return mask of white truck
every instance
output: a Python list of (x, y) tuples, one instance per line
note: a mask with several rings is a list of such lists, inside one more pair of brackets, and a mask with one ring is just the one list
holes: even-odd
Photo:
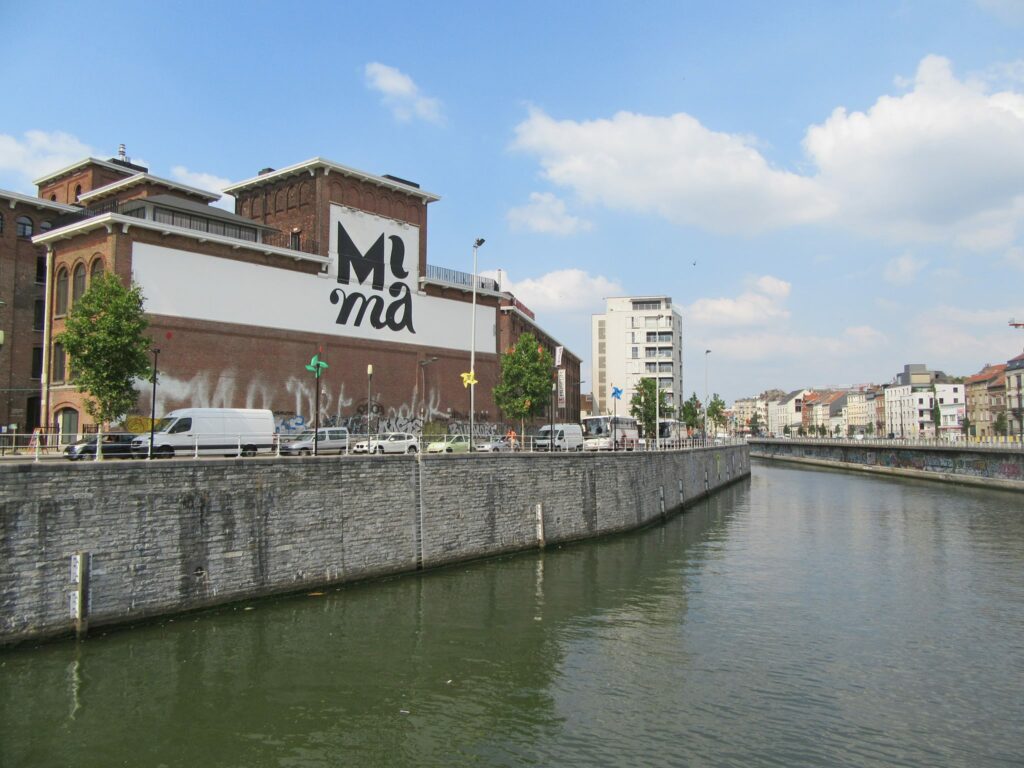
[[(152, 454), (154, 458), (169, 458), (175, 455), (202, 455), (249, 456), (273, 451), (275, 427), (273, 412), (263, 409), (210, 408), (185, 408), (170, 412), (154, 426), (152, 436)], [(139, 457), (150, 456), (150, 433), (146, 432), (137, 436), (132, 442), (132, 454)]]
[(539, 451), (583, 451), (584, 443), (582, 429), (579, 424), (557, 423), (553, 425), (554, 441), (551, 440), (552, 425), (544, 425), (538, 430), (534, 443), (534, 450)]

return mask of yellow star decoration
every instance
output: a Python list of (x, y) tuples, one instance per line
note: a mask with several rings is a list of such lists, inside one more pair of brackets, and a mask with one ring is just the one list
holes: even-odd
[(474, 372), (470, 371), (471, 372), (464, 372), (460, 374), (463, 382), (464, 388), (468, 388), (469, 386), (474, 385), (478, 383)]

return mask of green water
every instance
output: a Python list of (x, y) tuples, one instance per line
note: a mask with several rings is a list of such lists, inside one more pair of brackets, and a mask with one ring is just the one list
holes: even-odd
[(0, 766), (592, 766), (926, 766), (1021, 766), (1024, 750), (1024, 496), (854, 475), (755, 465), (752, 477), (659, 527), (626, 536), (307, 596), (260, 602), (92, 638), (0, 652)]

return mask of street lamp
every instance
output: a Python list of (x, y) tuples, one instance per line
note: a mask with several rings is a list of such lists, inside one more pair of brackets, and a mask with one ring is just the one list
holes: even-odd
[(557, 389), (557, 380), (552, 382), (551, 396), (550, 421), (549, 441), (548, 444), (549, 452), (553, 453), (555, 449), (554, 438), (554, 420), (555, 400)]
[(710, 355), (711, 351), (710, 349), (705, 349), (705, 394), (704, 417), (704, 438), (707, 439), (707, 420), (709, 401), (708, 374), (708, 355)]
[(485, 238), (476, 238), (473, 247), (473, 266), (471, 340), (470, 379), (470, 437), (469, 449), (471, 453), (474, 448), (475, 398), (475, 358), (476, 316), (477, 270), (477, 251), (485, 242)]
[(372, 387), (373, 365), (368, 363), (367, 368), (368, 389), (367, 408), (367, 453), (370, 453), (370, 434), (371, 428), (370, 424), (371, 412), (371, 406), (372, 400), (371, 396), (372, 392)]
[(421, 392), (421, 412), (425, 422), (427, 415), (425, 408), (426, 398), (425, 372), (426, 366), (438, 360), (438, 356), (433, 356), (428, 359), (420, 360), (419, 363), (421, 374), (422, 387)]
[(149, 459), (153, 458), (155, 419), (156, 394), (157, 380), (158, 356), (160, 352), (160, 348), (151, 348), (151, 352), (154, 358), (151, 403), (151, 421), (149, 447)]

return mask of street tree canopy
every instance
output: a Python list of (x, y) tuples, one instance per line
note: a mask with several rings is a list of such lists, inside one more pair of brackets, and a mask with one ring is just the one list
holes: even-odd
[(74, 382), (78, 390), (86, 395), (85, 410), (101, 425), (121, 419), (135, 406), (137, 395), (135, 380), (152, 374), (148, 359), (150, 340), (143, 335), (148, 324), (143, 312), (143, 296), (138, 286), (125, 287), (115, 274), (105, 273), (94, 278), (89, 288), (74, 305), (68, 314), (65, 331), (54, 339), (62, 344), (69, 358)]
[(523, 432), (525, 418), (539, 416), (550, 401), (553, 366), (553, 355), (541, 346), (532, 334), (525, 332), (501, 358), (499, 382), (493, 392), (496, 403), (506, 417), (520, 420), (520, 427)]
[(688, 400), (682, 405), (681, 414), (681, 419), (691, 433), (701, 424), (701, 403), (695, 391)]
[(670, 418), (675, 410), (667, 404), (665, 391), (658, 391), (658, 413), (656, 413), (655, 400), (656, 383), (654, 378), (643, 378), (639, 382), (630, 402), (630, 414), (642, 424), (644, 438), (654, 438), (656, 434), (655, 422), (656, 414), (662, 418)]
[(726, 404), (719, 395), (716, 393), (712, 395), (707, 411), (707, 417), (710, 424), (715, 427), (724, 424), (724, 416)]

